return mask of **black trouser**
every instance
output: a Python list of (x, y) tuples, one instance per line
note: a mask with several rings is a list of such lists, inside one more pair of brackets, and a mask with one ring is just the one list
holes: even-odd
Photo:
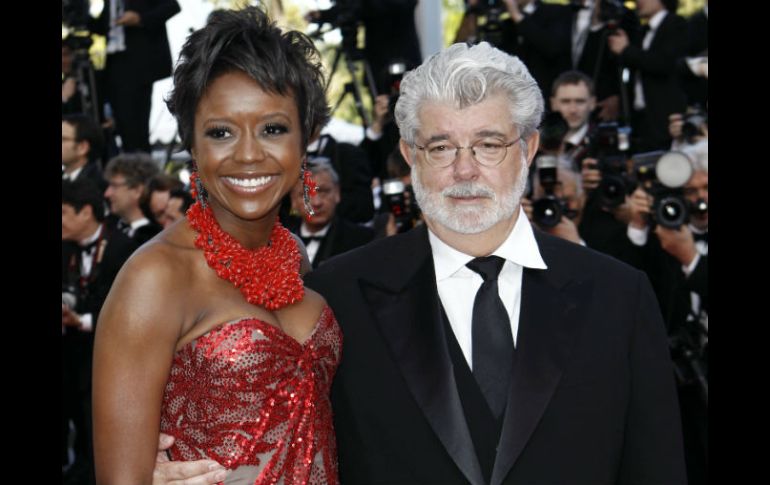
[(106, 74), (106, 97), (111, 106), (116, 130), (121, 139), (123, 152), (132, 152), (139, 151), (150, 152), (149, 133), (149, 126), (153, 88), (153, 82), (141, 79), (127, 60), (125, 52), (108, 55)]

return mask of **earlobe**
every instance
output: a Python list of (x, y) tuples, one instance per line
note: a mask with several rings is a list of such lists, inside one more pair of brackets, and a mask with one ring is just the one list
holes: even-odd
[(402, 155), (405, 160), (410, 167), (413, 167), (414, 161), (412, 155), (413, 151), (412, 150), (407, 143), (402, 137), (399, 141), (399, 148)]

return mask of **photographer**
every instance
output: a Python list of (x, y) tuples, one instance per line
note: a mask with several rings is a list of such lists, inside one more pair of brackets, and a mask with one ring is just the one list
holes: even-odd
[[(521, 59), (537, 82), (544, 97), (547, 97), (551, 86), (558, 74), (570, 68), (569, 51), (564, 47), (569, 45), (570, 19), (571, 14), (567, 6), (540, 2), (540, 0), (467, 0), (467, 8), (463, 25), (458, 33), (456, 42), (468, 40), (472, 42), (487, 41), (504, 51)], [(488, 19), (484, 25), (477, 25), (480, 16), (484, 16)]]
[[(580, 175), (564, 166), (558, 166), (556, 170), (556, 180), (549, 180), (544, 183), (544, 179), (551, 179), (541, 176), (539, 167), (534, 177), (532, 183), (533, 188), (531, 198), (522, 198), (522, 205), (528, 218), (541, 230), (550, 234), (581, 245), (587, 245), (579, 233), (578, 227), (582, 214), (584, 203), (584, 196), (580, 179)], [(553, 211), (555, 215), (547, 214), (547, 210), (537, 211), (540, 204), (547, 207), (559, 207)]]
[(683, 112), (686, 105), (686, 98), (678, 73), (677, 60), (685, 55), (687, 46), (687, 30), (685, 20), (676, 14), (676, 0), (637, 0), (637, 11), (640, 18), (648, 22), (643, 38), (638, 40), (630, 39), (628, 33), (622, 29), (618, 29), (608, 37), (608, 45), (610, 50), (619, 57), (620, 62), (631, 69), (633, 73), (633, 107), (631, 115), (633, 130), (635, 153), (669, 148), (671, 141), (667, 131), (668, 117), (671, 113)]
[(552, 111), (560, 113), (569, 126), (564, 138), (564, 155), (569, 158), (573, 169), (579, 170), (583, 159), (586, 155), (589, 145), (589, 135), (594, 127), (589, 119), (596, 106), (596, 98), (594, 94), (594, 85), (591, 79), (580, 71), (565, 71), (555, 80), (552, 88), (550, 102)]
[(388, 92), (388, 65), (396, 60), (415, 66), (422, 62), (419, 40), (414, 19), (414, 12), (418, 0), (336, 0), (333, 7), (326, 10), (309, 12), (305, 17), (309, 21), (331, 24), (342, 29), (350, 28), (354, 38), (358, 21), (362, 22), (365, 30), (365, 44), (363, 50), (363, 56), (370, 65), (375, 81), (377, 93), (372, 93), (373, 98), (376, 94)]
[(104, 73), (105, 99), (112, 107), (117, 131), (122, 141), (121, 150), (125, 152), (142, 151), (150, 153), (149, 125), (154, 82), (172, 75), (172, 62), (165, 22), (181, 10), (176, 0), (106, 0), (102, 11), (98, 18), (90, 20), (90, 31), (107, 37), (106, 62)]
[(375, 235), (371, 229), (355, 224), (344, 219), (336, 212), (341, 199), (340, 188), (340, 180), (338, 174), (328, 162), (323, 161), (314, 163), (309, 161), (308, 168), (312, 173), (317, 185), (315, 196), (310, 197), (310, 204), (314, 212), (313, 217), (307, 217), (307, 212), (303, 198), (303, 182), (299, 180), (290, 193), (292, 212), (301, 214), (301, 218), (294, 218), (286, 226), (303, 240), (313, 268), (317, 268), (326, 259), (363, 245), (371, 241)]
[(668, 329), (669, 340), (676, 371), (684, 439), (686, 464), (689, 484), (706, 483), (708, 456), (708, 434), (707, 419), (708, 397), (708, 204), (708, 171), (707, 156), (690, 151), (693, 156), (694, 173), (684, 188), (684, 195), (691, 207), (689, 222), (677, 229), (666, 228), (659, 225), (651, 230), (649, 219), (651, 208), (651, 197), (639, 188), (633, 195), (630, 201), (632, 220), (628, 228), (628, 237), (639, 249), (643, 257), (641, 267), (648, 275), (655, 291)]
[[(114, 279), (121, 267), (136, 247), (130, 239), (118, 231), (109, 231), (104, 224), (104, 206), (101, 190), (89, 179), (79, 179), (75, 181), (62, 180), (62, 387), (63, 391), (62, 426), (62, 462), (64, 483), (90, 484), (94, 482), (91, 435), (91, 360), (94, 330), (100, 311)], [(74, 450), (75, 456), (74, 462), (68, 463), (68, 445), (71, 419), (75, 432)]]

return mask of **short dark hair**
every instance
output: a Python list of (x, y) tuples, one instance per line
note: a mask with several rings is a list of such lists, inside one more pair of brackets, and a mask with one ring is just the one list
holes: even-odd
[(564, 85), (576, 85), (582, 83), (586, 85), (591, 96), (595, 96), (594, 83), (593, 81), (589, 76), (582, 72), (577, 70), (570, 70), (562, 73), (555, 79), (552, 85), (551, 96), (555, 96), (558, 88)]
[(105, 169), (105, 178), (109, 179), (116, 175), (123, 175), (128, 186), (133, 188), (144, 184), (146, 192), (150, 179), (159, 172), (159, 168), (150, 155), (142, 152), (120, 154), (110, 159)]
[(73, 113), (71, 114), (62, 115), (62, 122), (65, 122), (73, 126), (75, 130), (75, 141), (80, 142), (88, 140), (90, 148), (88, 154), (89, 163), (99, 159), (103, 150), (104, 139), (102, 129), (92, 117), (83, 113)]
[(174, 198), (178, 198), (182, 199), (182, 205), (180, 206), (180, 210), (184, 215), (194, 201), (191, 195), (187, 190), (183, 189), (175, 189), (170, 192), (169, 199)]
[(63, 179), (61, 188), (62, 194), (62, 204), (71, 205), (78, 213), (87, 205), (91, 206), (95, 218), (98, 222), (102, 222), (105, 217), (105, 210), (102, 192), (98, 186), (93, 180), (85, 178), (79, 178), (73, 181)]
[(304, 34), (294, 31), (283, 32), (257, 7), (248, 7), (238, 11), (222, 11), (213, 16), (207, 25), (191, 34), (183, 47), (173, 76), (174, 88), (166, 102), (169, 110), (176, 118), (183, 147), (188, 151), (192, 149), (195, 114), (198, 104), (206, 89), (218, 76), (227, 72), (240, 71), (253, 78), (263, 90), (281, 95), (294, 95), (302, 127), (302, 148), (306, 147), (310, 137), (329, 120), (329, 109), (325, 95), (325, 84), (320, 56), (311, 39)]

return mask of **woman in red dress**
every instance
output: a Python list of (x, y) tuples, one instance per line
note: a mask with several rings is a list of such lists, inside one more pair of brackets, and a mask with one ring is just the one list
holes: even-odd
[(319, 56), (310, 39), (297, 32), (282, 33), (255, 7), (236, 12), (222, 12), (187, 39), (174, 75), (174, 88), (167, 105), (177, 119), (182, 142), (193, 158), (192, 186), (196, 201), (185, 217), (140, 248), (124, 266), (111, 289), (97, 326), (94, 356), (94, 418), (96, 475), (98, 484), (152, 484), (158, 437), (160, 431), (176, 438), (168, 454), (172, 460), (214, 460), (228, 470), (226, 484), (337, 484), (337, 462), (328, 391), (341, 354), (341, 333), (332, 312), (320, 295), (304, 287), (300, 271), (300, 252), (296, 239), (277, 221), (280, 202), (300, 178), (312, 193), (312, 181), (303, 176), (306, 145), (329, 118)]

